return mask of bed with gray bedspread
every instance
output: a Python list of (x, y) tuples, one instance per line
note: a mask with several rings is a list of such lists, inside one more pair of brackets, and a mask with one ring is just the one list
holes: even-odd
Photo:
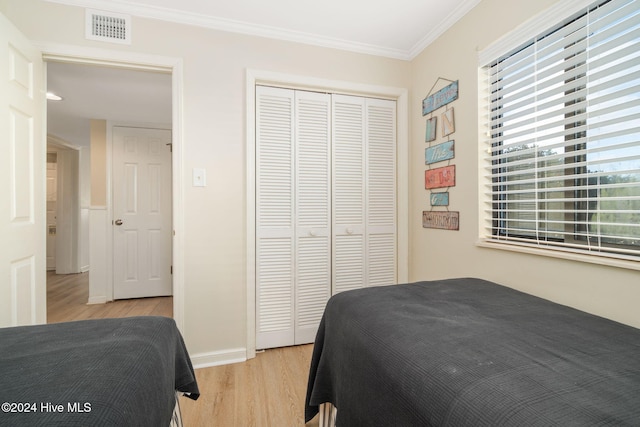
[(173, 319), (163, 317), (145, 316), (116, 319), (89, 320), (43, 325), (6, 328), (0, 329), (0, 402), (3, 406), (0, 412), (0, 426), (169, 426), (176, 402), (176, 390), (196, 400), (200, 395), (190, 359), (181, 335)]
[(332, 402), (337, 409), (336, 426), (553, 426), (640, 425), (640, 330), (479, 279), (463, 278), (348, 291), (332, 297), (325, 310), (313, 350), (304, 418), (309, 421), (317, 412), (319, 403)]

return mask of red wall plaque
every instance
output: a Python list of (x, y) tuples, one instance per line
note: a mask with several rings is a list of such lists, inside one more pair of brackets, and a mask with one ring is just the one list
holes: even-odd
[(455, 186), (455, 165), (448, 166), (434, 169), (426, 170), (425, 173), (425, 189), (432, 189), (437, 188), (450, 187)]

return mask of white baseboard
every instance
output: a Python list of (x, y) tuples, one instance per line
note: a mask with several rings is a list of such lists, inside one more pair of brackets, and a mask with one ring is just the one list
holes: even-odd
[(107, 302), (107, 298), (103, 296), (101, 297), (90, 297), (87, 303), (88, 305), (97, 304), (104, 304)]
[(229, 364), (243, 362), (247, 360), (246, 353), (247, 355), (246, 348), (237, 348), (235, 349), (228, 349), (228, 350), (205, 353), (191, 355), (191, 359), (194, 369), (204, 368), (209, 367)]

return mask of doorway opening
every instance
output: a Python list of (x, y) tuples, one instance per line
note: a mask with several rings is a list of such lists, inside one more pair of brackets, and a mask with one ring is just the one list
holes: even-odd
[[(181, 327), (182, 281), (168, 275), (170, 294), (159, 298), (154, 295), (140, 295), (136, 298), (114, 301), (114, 273), (113, 212), (112, 128), (124, 125), (139, 128), (162, 129), (169, 133), (170, 148), (179, 148), (179, 140), (171, 137), (177, 127), (174, 118), (180, 114), (173, 102), (181, 85), (175, 84), (181, 65), (172, 60), (159, 60), (165, 64), (151, 66), (112, 60), (100, 61), (67, 57), (46, 53), (47, 89), (63, 99), (59, 101), (47, 100), (47, 118), (48, 152), (52, 141), (77, 154), (71, 174), (77, 178), (77, 183), (70, 188), (66, 187), (69, 182), (57, 183), (56, 188), (62, 190), (73, 203), (64, 210), (56, 200), (55, 226), (47, 227), (48, 236), (53, 232), (53, 243), (47, 246), (56, 248), (47, 266), (47, 322), (103, 317), (119, 317), (137, 315), (161, 315), (175, 318)], [(173, 195), (179, 179), (172, 169), (175, 159), (169, 159), (169, 185), (162, 185), (163, 198), (169, 200), (169, 224), (166, 228), (169, 258), (166, 270), (172, 270), (176, 253), (173, 249), (176, 216), (173, 212), (177, 201)], [(71, 268), (58, 269), (60, 254), (69, 254)], [(96, 129), (104, 129), (103, 135), (96, 136)], [(57, 174), (62, 173), (60, 166), (56, 161)], [(69, 224), (62, 230), (61, 223)]]

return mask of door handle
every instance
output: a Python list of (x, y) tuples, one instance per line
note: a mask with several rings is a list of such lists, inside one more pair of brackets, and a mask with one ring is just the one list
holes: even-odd
[(118, 220), (115, 220), (114, 224), (117, 226), (121, 226), (123, 223), (124, 222), (120, 219), (116, 219)]

